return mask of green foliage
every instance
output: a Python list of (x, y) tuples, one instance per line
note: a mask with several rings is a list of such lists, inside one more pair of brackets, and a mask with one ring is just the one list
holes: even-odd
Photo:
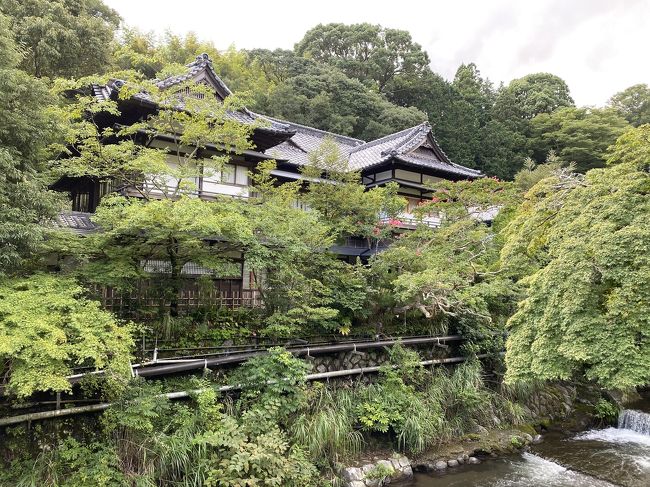
[(131, 344), (130, 327), (119, 325), (111, 314), (101, 309), (99, 303), (86, 299), (83, 295), (83, 289), (72, 279), (43, 274), (37, 274), (28, 278), (6, 280), (0, 284), (0, 354), (3, 364), (1, 373), (9, 378), (7, 385), (10, 392), (20, 397), (26, 397), (37, 391), (67, 391), (71, 387), (66, 377), (75, 366), (88, 366), (99, 369), (107, 369), (118, 376), (127, 377), (130, 373), (129, 363)]
[(25, 48), (25, 54), (20, 67), (36, 77), (77, 77), (104, 72), (110, 63), (110, 50), (106, 48), (112, 43), (114, 33), (121, 20), (117, 13), (99, 0), (31, 0), (27, 1), (11, 0), (1, 0), (0, 10), (12, 20), (10, 26), (18, 43)]
[(377, 464), (370, 470), (365, 474), (365, 479), (377, 480), (379, 481), (379, 485), (383, 485), (384, 480), (391, 476), (395, 473), (395, 469), (384, 464)]
[(114, 450), (105, 444), (97, 443), (83, 444), (72, 438), (67, 438), (50, 451), (41, 453), (30, 468), (23, 471), (22, 476), (14, 485), (22, 487), (85, 487), (89, 485), (95, 485), (99, 487), (121, 487), (128, 484), (127, 476), (119, 471), (119, 460)]
[(361, 173), (349, 169), (347, 160), (340, 153), (337, 145), (330, 139), (326, 139), (321, 145), (310, 154), (310, 164), (302, 169), (302, 174), (310, 180), (307, 191), (302, 198), (309, 208), (318, 212), (324, 221), (328, 222), (336, 239), (350, 235), (371, 239), (384, 237), (388, 235), (377, 235), (378, 220), (381, 214), (388, 218), (395, 218), (406, 206), (406, 200), (397, 194), (398, 186), (393, 183), (383, 187), (377, 187), (367, 191), (361, 182)]
[(339, 459), (359, 452), (364, 444), (363, 436), (356, 428), (356, 420), (355, 409), (357, 400), (353, 391), (335, 390), (316, 383), (309, 392), (309, 404), (293, 422), (291, 428), (291, 433), (297, 444), (302, 445), (315, 463), (321, 467), (336, 463)]
[(46, 221), (53, 216), (59, 200), (46, 187), (45, 167), (46, 147), (55, 135), (56, 129), (48, 116), (47, 91), (44, 83), (16, 68), (23, 56), (11, 35), (8, 18), (0, 13), (0, 230), (0, 275), (17, 271), (43, 244)]
[(607, 424), (611, 424), (615, 422), (619, 415), (619, 408), (614, 404), (606, 399), (600, 398), (596, 404), (595, 409), (594, 416), (598, 419)]
[(608, 103), (608, 105), (620, 113), (632, 126), (637, 127), (641, 125), (650, 123), (650, 87), (646, 84), (636, 84), (612, 96)]
[[(298, 444), (303, 446), (313, 462), (323, 469), (332, 468), (342, 459), (359, 451), (370, 435), (403, 450), (417, 452), (457, 435), (461, 435), (475, 428), (477, 424), (489, 426), (522, 422), (523, 418), (522, 408), (513, 402), (515, 393), (508, 391), (501, 393), (489, 389), (483, 381), (481, 365), (477, 362), (462, 364), (452, 371), (437, 369), (429, 371), (420, 365), (421, 359), (417, 353), (398, 344), (391, 349), (389, 362), (382, 367), (378, 382), (368, 385), (356, 384), (351, 388), (340, 387), (332, 388), (317, 383), (308, 390), (298, 414), (291, 421), (291, 438)], [(252, 418), (249, 411), (243, 417)], [(256, 421), (265, 421), (256, 416)], [(254, 410), (257, 403), (251, 403)]]
[(650, 211), (648, 162), (645, 157), (634, 157), (648, 152), (647, 126), (642, 126), (620, 139), (612, 149), (611, 167), (589, 171), (584, 178), (563, 173), (541, 181), (530, 190), (505, 232), (507, 240), (502, 253), (502, 261), (525, 288), (525, 296), (508, 322), (509, 335), (506, 358), (508, 380), (565, 379), (584, 376), (606, 387), (626, 389), (649, 382), (650, 330), (647, 319), (650, 308), (650, 296), (644, 283), (649, 272), (650, 227), (646, 219)]
[(242, 391), (241, 395), (240, 408), (248, 409), (250, 414), (261, 422), (254, 426), (264, 431), (264, 425), (270, 421), (277, 423), (284, 424), (304, 405), (306, 399), (305, 392), (306, 375), (311, 367), (306, 363), (296, 358), (290, 353), (280, 348), (270, 348), (267, 354), (254, 357), (241, 366), (230, 378), (232, 384), (239, 386)]
[(555, 75), (548, 73), (534, 73), (512, 81), (504, 88), (500, 92), (496, 100), (495, 109), (499, 117), (510, 119), (519, 118), (529, 120), (542, 113), (551, 113), (560, 108), (574, 106), (574, 102), (570, 95), (569, 89), (565, 81)]
[(414, 108), (408, 108), (392, 104), (380, 94), (370, 90), (358, 80), (349, 78), (335, 67), (316, 65), (289, 79), (275, 88), (265, 103), (256, 107), (267, 114), (344, 135), (370, 140), (419, 124), (426, 119), (425, 114)]
[(436, 186), (432, 201), (421, 205), (417, 210), (420, 214), (445, 214), (442, 226), (434, 229), (424, 225), (419, 226), (416, 231), (402, 236), (388, 249), (372, 260), (373, 281), (377, 294), (384, 295), (397, 314), (416, 310), (428, 320), (450, 326), (459, 327), (481, 341), (485, 338), (482, 334), (498, 331), (510, 312), (509, 300), (512, 295), (511, 283), (499, 273), (496, 267), (500, 243), (494, 236), (493, 230), (481, 221), (481, 215), (514, 201), (514, 189), (511, 184), (487, 178), (480, 180), (442, 183)]
[(426, 69), (429, 63), (428, 55), (424, 52), (419, 44), (413, 42), (410, 34), (406, 31), (386, 28), (365, 23), (352, 25), (338, 24), (321, 24), (309, 30), (295, 47), (296, 54), (321, 62), (330, 64), (342, 70), (348, 77), (362, 81), (380, 92), (385, 92), (397, 77), (417, 76)]
[[(518, 189), (523, 193), (527, 192), (531, 188), (540, 181), (546, 178), (551, 177), (562, 169), (564, 164), (557, 156), (554, 151), (550, 151), (543, 163), (538, 164), (530, 158), (525, 161), (524, 166), (515, 176), (514, 182)], [(572, 166), (569, 170), (573, 170)]]
[(592, 168), (604, 166), (606, 157), (605, 151), (621, 135), (629, 128), (627, 122), (612, 109), (581, 108), (567, 107), (548, 113), (539, 114), (531, 120), (531, 138), (529, 142), (536, 160), (542, 160), (550, 150), (554, 150), (559, 159), (566, 164), (575, 162), (577, 171), (584, 172)]
[(650, 124), (646, 124), (639, 127), (635, 130), (629, 130), (620, 137), (614, 145), (609, 148), (607, 161), (607, 165), (626, 164), (632, 165), (639, 164), (643, 167), (643, 161), (650, 161)]

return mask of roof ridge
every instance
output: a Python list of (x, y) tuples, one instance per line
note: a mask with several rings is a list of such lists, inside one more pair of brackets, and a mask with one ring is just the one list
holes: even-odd
[(360, 142), (363, 143), (358, 145), (367, 144), (364, 140), (324, 130), (302, 124), (297, 123), (284, 120), (278, 118), (265, 115), (261, 114), (257, 114), (259, 115), (279, 123), (288, 125), (289, 127), (294, 126), (310, 131), (328, 135), (332, 135), (340, 139), (344, 139), (355, 142)]
[(227, 96), (233, 93), (217, 73), (212, 66), (212, 61), (207, 53), (203, 53), (196, 56), (195, 60), (185, 65), (188, 70), (186, 73), (182, 74), (169, 76), (161, 80), (153, 80), (156, 85), (160, 88), (166, 88), (175, 84), (179, 84), (192, 78), (205, 69), (213, 76), (216, 83)]
[(421, 124), (413, 128), (410, 134), (392, 148), (382, 151), (382, 155), (395, 154), (401, 154), (406, 152), (410, 152), (422, 144), (423, 140), (421, 140), (423, 135), (426, 139), (426, 135), (431, 131), (430, 123), (426, 121)]
[(424, 124), (429, 125), (428, 122), (424, 122), (415, 126), (404, 129), (400, 131), (389, 134), (356, 147), (350, 152), (352, 153), (357, 152), (373, 146), (381, 144), (403, 135), (408, 134), (416, 130), (419, 130)]

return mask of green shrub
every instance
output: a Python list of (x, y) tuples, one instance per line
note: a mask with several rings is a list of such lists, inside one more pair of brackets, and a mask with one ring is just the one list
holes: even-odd
[(613, 424), (617, 420), (619, 413), (619, 409), (616, 405), (605, 399), (600, 398), (597, 402), (595, 406), (594, 413), (594, 417), (598, 419), (602, 422), (608, 424)]

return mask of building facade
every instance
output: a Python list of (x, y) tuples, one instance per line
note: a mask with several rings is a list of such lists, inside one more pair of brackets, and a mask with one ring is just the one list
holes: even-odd
[[(428, 121), (369, 142), (262, 115), (244, 108), (227, 114), (236, 122), (253, 125), (251, 139), (254, 149), (231, 155), (223, 171), (193, 178), (191, 193), (200, 198), (209, 199), (225, 196), (244, 198), (250, 197), (250, 175), (261, 161), (273, 159), (278, 166), (270, 173), (280, 182), (302, 180), (301, 168), (310, 163), (310, 154), (321, 146), (326, 139), (333, 141), (350, 170), (361, 174), (361, 181), (368, 189), (394, 182), (400, 187), (398, 191), (409, 203), (398, 220), (404, 229), (414, 228), (418, 224), (437, 226), (440, 220), (434, 215), (417, 220), (412, 211), (420, 202), (431, 198), (431, 185), (440, 180), (465, 180), (483, 177), (479, 171), (453, 163), (438, 145)], [(52, 188), (70, 195), (70, 211), (60, 214), (57, 224), (83, 235), (97, 230), (92, 220), (92, 214), (106, 194), (117, 191), (137, 198), (138, 193), (134, 188), (109, 181), (88, 177), (65, 177), (55, 183)], [(118, 100), (120, 116), (104, 122), (112, 125), (128, 126), (155, 113), (158, 107), (146, 93), (138, 93), (127, 98), (117, 96), (125, 82), (115, 80), (106, 85), (93, 87), (93, 95), (98, 100)], [(208, 56), (204, 54), (188, 65), (186, 73), (155, 81), (161, 90), (173, 90), (192, 82), (204, 84), (221, 101), (232, 93), (214, 70)], [(214, 299), (224, 304), (233, 306), (258, 304), (258, 300), (246, 268), (244, 255), (240, 255), (241, 275), (216, 283)], [(364, 239), (350, 238), (331, 249), (343, 258), (351, 259), (367, 257), (370, 250)], [(167, 148), (174, 140), (173, 134), (156, 134), (153, 140), (147, 142), (150, 147)], [(204, 158), (225, 153), (220, 146), (207, 144), (204, 150)], [(164, 271), (164, 262), (147, 262), (142, 265), (153, 274)], [(190, 279), (205, 273), (199, 266), (189, 266), (183, 271)], [(103, 299), (109, 308), (114, 297), (110, 290), (104, 290)], [(172, 186), (179, 183), (170, 178), (166, 184)], [(188, 289), (188, 303), (192, 300), (192, 291)], [(174, 161), (171, 157), (167, 163), (173, 169)], [(151, 193), (164, 190), (158, 185)]]

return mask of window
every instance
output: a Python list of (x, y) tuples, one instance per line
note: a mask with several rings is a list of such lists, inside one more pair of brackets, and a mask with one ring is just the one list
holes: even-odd
[(228, 184), (235, 184), (236, 170), (236, 166), (230, 164), (226, 164), (221, 172), (221, 182)]
[(395, 175), (396, 179), (401, 179), (406, 181), (417, 182), (421, 182), (421, 174), (413, 172), (400, 169), (395, 169)]
[(219, 179), (220, 182), (226, 184), (234, 184), (244, 186), (248, 186), (249, 183), (248, 178), (248, 168), (244, 166), (241, 166), (233, 164), (226, 164), (221, 172), (219, 178), (219, 173), (214, 177)]
[(241, 185), (247, 186), (248, 184), (248, 170), (246, 167), (242, 166), (236, 166), (236, 171), (235, 176), (236, 180), (236, 184)]

